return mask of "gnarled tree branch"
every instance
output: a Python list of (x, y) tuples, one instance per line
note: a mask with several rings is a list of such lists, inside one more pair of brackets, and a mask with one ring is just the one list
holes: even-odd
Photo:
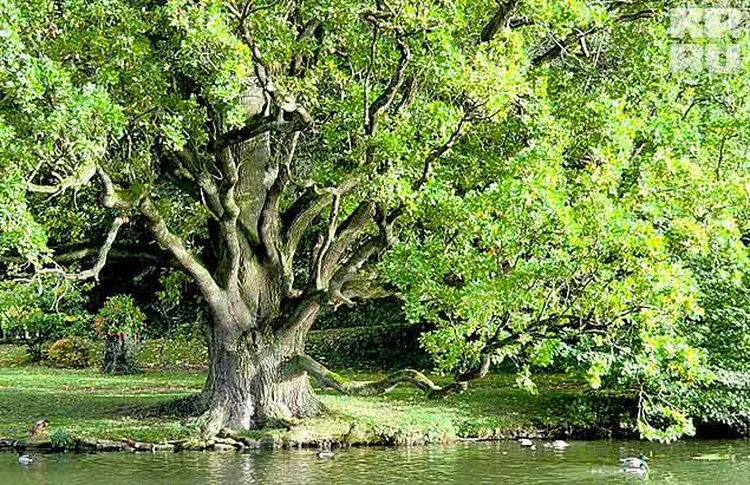
[(289, 144), (285, 162), (279, 168), (279, 172), (266, 197), (261, 213), (259, 224), (260, 228), (259, 235), (267, 256), (269, 260), (275, 263), (281, 262), (283, 258), (283, 252), (280, 228), (279, 212), (279, 208), (282, 192), (289, 183), (291, 176), (291, 164), (295, 155), (300, 135), (300, 132), (295, 132), (292, 136)]
[(434, 164), (438, 160), (454, 146), (461, 136), (462, 131), (465, 125), (470, 119), (468, 115), (464, 115), (459, 121), (446, 142), (432, 150), (425, 159), (421, 176), (413, 185), (413, 190), (418, 190), (425, 185), (431, 176)]
[(114, 220), (104, 242), (99, 250), (96, 262), (93, 267), (80, 273), (75, 276), (76, 280), (81, 281), (93, 278), (97, 281), (99, 280), (99, 275), (106, 263), (110, 251), (117, 237), (119, 231), (122, 226), (130, 221), (128, 217), (118, 216)]
[(222, 226), (229, 254), (229, 265), (226, 284), (227, 289), (235, 298), (239, 298), (239, 275), (241, 252), (237, 222), (241, 211), (235, 199), (235, 188), (239, 180), (238, 167), (230, 150), (224, 149), (217, 154), (224, 176), (221, 186), (221, 201), (224, 208), (224, 216), (222, 220)]
[(487, 42), (491, 41), (499, 30), (506, 24), (507, 24), (511, 14), (517, 3), (517, 0), (508, 0), (500, 5), (498, 9), (491, 19), (483, 28), (480, 37), (480, 42)]
[(313, 121), (310, 115), (300, 106), (295, 103), (286, 102), (279, 105), (275, 114), (267, 115), (256, 115), (244, 126), (224, 133), (215, 140), (213, 148), (216, 150), (222, 150), (238, 144), (256, 137), (262, 134), (273, 131), (283, 133), (290, 133), (304, 129), (313, 125)]
[(334, 195), (343, 196), (355, 187), (359, 181), (357, 178), (350, 178), (334, 189), (324, 189), (320, 190), (321, 194), (310, 201), (306, 207), (293, 207), (295, 214), (291, 214), (293, 217), (285, 233), (285, 256), (288, 260), (292, 260), (301, 239), (305, 232), (317, 218), (334, 200)]
[(120, 195), (110, 177), (103, 169), (101, 166), (97, 166), (96, 171), (103, 185), (104, 192), (101, 198), (101, 203), (104, 207), (122, 210), (127, 210), (133, 208), (133, 203)]
[(374, 204), (369, 201), (363, 201), (342, 224), (340, 232), (333, 240), (331, 231), (329, 231), (329, 241), (333, 242), (331, 243), (321, 251), (318, 267), (318, 279), (319, 284), (318, 289), (322, 289), (326, 287), (336, 267), (340, 264), (345, 253), (358, 239), (362, 232), (373, 219), (374, 213)]
[(101, 271), (106, 264), (109, 254), (116, 239), (120, 229), (123, 225), (129, 222), (129, 218), (121, 216), (117, 216), (114, 220), (102, 245), (97, 252), (97, 259), (92, 267), (78, 273), (68, 273), (59, 267), (38, 270), (38, 274), (59, 274), (69, 279), (77, 281), (83, 281), (91, 279), (99, 281), (99, 275)]
[(184, 269), (195, 279), (206, 301), (213, 307), (219, 307), (223, 299), (223, 290), (219, 287), (206, 267), (186, 248), (184, 243), (181, 239), (170, 232), (165, 222), (147, 196), (139, 205), (139, 210), (146, 218), (150, 229), (157, 242), (170, 252)]
[(367, 381), (350, 381), (331, 371), (324, 366), (307, 355), (297, 354), (288, 361), (286, 367), (287, 376), (291, 377), (306, 372), (317, 380), (322, 388), (334, 390), (344, 395), (361, 395), (366, 396), (382, 394), (392, 391), (396, 386), (403, 383), (411, 385), (423, 391), (429, 397), (437, 398), (446, 396), (454, 392), (461, 392), (466, 387), (451, 385), (444, 387), (439, 386), (421, 372), (411, 369), (405, 369), (394, 372), (379, 380)]
[(396, 40), (400, 56), (396, 69), (391, 78), (388, 84), (380, 95), (372, 102), (367, 111), (368, 117), (366, 124), (365, 130), (368, 135), (374, 135), (377, 131), (378, 121), (381, 114), (388, 110), (404, 83), (406, 69), (411, 58), (411, 50), (401, 37), (397, 37)]

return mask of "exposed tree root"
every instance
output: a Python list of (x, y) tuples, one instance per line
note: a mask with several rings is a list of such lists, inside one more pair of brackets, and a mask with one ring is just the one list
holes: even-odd
[[(259, 403), (250, 423), (238, 422), (233, 416), (235, 409), (231, 404), (211, 405), (212, 399), (204, 392), (144, 409), (144, 413), (150, 416), (168, 415), (192, 418), (201, 429), (204, 437), (230, 434), (236, 430), (264, 426), (287, 427), (296, 423), (297, 419), (325, 412), (324, 406), (317, 400), (312, 401), (314, 394), (301, 387), (299, 392), (290, 392), (287, 398), (277, 403), (277, 408), (268, 404)], [(444, 398), (451, 394), (462, 393), (468, 388), (468, 381), (485, 376), (489, 365), (489, 359), (483, 359), (482, 365), (476, 370), (456, 377), (456, 381), (446, 386), (439, 386), (421, 372), (411, 369), (405, 369), (394, 372), (381, 379), (369, 381), (349, 381), (305, 354), (296, 354), (285, 362), (283, 370), (283, 381), (276, 384), (282, 388), (293, 380), (301, 378), (306, 374), (316, 379), (323, 389), (331, 389), (345, 395), (364, 396), (373, 396), (390, 392), (400, 384), (410, 385), (422, 391), (430, 398)]]

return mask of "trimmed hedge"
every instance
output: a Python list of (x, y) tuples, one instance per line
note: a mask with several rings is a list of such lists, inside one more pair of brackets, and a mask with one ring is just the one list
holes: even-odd
[[(418, 325), (389, 325), (310, 331), (306, 346), (307, 353), (327, 366), (336, 369), (387, 370), (404, 367), (427, 368), (430, 364), (430, 358), (419, 345), (419, 338), (424, 328)], [(200, 368), (207, 365), (207, 350), (203, 340), (183, 340), (155, 339), (142, 341), (135, 355), (136, 362), (143, 367), (158, 368)]]
[[(402, 325), (383, 325), (310, 331), (306, 347), (307, 353), (320, 362), (334, 369), (381, 370), (389, 370), (406, 367), (425, 369), (430, 367), (430, 358), (420, 346), (419, 337), (425, 329), (422, 325), (400, 324)], [(145, 368), (171, 368), (196, 369), (205, 367), (207, 363), (207, 349), (203, 339), (152, 339), (139, 342), (134, 354), (134, 360), (138, 366)], [(0, 347), (0, 366), (15, 366), (26, 365), (27, 359), (22, 348), (17, 345), (5, 345)], [(84, 341), (88, 344), (90, 365), (95, 366), (100, 360), (103, 350), (103, 343)], [(69, 365), (54, 357), (47, 362), (53, 365)]]
[(377, 369), (388, 370), (407, 367), (423, 369), (430, 367), (430, 358), (420, 346), (419, 337), (425, 329), (422, 325), (391, 325), (369, 326), (314, 331), (310, 332), (306, 346), (306, 352), (312, 357), (329, 367), (336, 369)]
[(207, 348), (205, 342), (201, 339), (154, 339), (141, 341), (135, 350), (134, 359), (139, 366), (146, 368), (179, 368), (188, 369), (201, 368), (207, 366)]
[(353, 328), (388, 325), (404, 325), (407, 319), (403, 309), (403, 304), (400, 300), (393, 298), (367, 301), (352, 307), (344, 306), (334, 312), (323, 312), (316, 320), (313, 327), (314, 330), (324, 330), (344, 328)]
[[(307, 353), (327, 366), (336, 369), (387, 370), (406, 367), (411, 367), (423, 369), (430, 366), (430, 358), (420, 346), (419, 337), (424, 330), (423, 326), (402, 324), (310, 331), (306, 346)], [(203, 340), (184, 340), (154, 339), (142, 341), (135, 355), (136, 363), (147, 368), (198, 368), (205, 367), (207, 362), (207, 350)]]

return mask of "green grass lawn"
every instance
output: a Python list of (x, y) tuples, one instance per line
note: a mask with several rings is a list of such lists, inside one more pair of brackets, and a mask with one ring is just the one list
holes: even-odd
[(0, 368), (0, 437), (23, 437), (34, 422), (43, 418), (50, 421), (52, 430), (60, 427), (77, 437), (117, 439), (129, 437), (134, 439), (158, 441), (165, 438), (180, 438), (192, 435), (196, 432), (192, 427), (175, 419), (137, 418), (136, 408), (187, 395), (199, 389), (204, 377), (197, 373), (181, 372), (151, 372), (133, 376), (104, 376), (93, 370), (64, 370), (33, 366), (21, 368)]
[[(417, 391), (407, 387), (399, 388), (387, 395), (375, 397), (351, 397), (323, 393), (321, 399), (330, 411), (324, 416), (303, 421), (287, 429), (272, 429), (248, 433), (253, 437), (288, 445), (331, 439), (362, 443), (407, 443), (446, 442), (461, 437), (502, 438), (543, 430), (559, 435), (582, 434), (603, 435), (620, 421), (621, 399), (586, 394), (578, 384), (560, 376), (546, 376), (538, 381), (540, 393), (534, 397), (512, 386), (512, 376), (495, 375), (473, 384), (466, 393), (439, 400), (427, 399)], [(0, 367), (0, 438), (23, 437), (36, 420), (44, 418), (51, 422), (50, 432), (61, 429), (78, 438), (126, 439), (154, 442), (197, 436), (197, 428), (188, 420), (175, 417), (143, 418), (138, 408), (185, 396), (200, 390), (205, 376), (197, 371), (150, 371), (134, 376), (103, 376), (95, 370), (63, 370), (37, 366), (20, 367)], [(350, 378), (366, 379), (376, 377), (368, 374), (349, 375)]]

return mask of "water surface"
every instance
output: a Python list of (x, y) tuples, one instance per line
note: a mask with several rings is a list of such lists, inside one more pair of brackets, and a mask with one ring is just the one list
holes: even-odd
[[(136, 484), (403, 484), (555, 484), (568, 483), (580, 485), (589, 484), (750, 484), (750, 441), (684, 441), (670, 446), (630, 441), (572, 442), (567, 450), (560, 452), (538, 446), (536, 451), (525, 449), (512, 442), (467, 444), (406, 448), (366, 448), (337, 450), (334, 459), (319, 460), (314, 450), (286, 451), (259, 451), (245, 454), (227, 453), (130, 454), (122, 453), (37, 455), (33, 464), (27, 467), (20, 466), (14, 454), (0, 452), (0, 484), (107, 485)], [(650, 473), (644, 477), (625, 475), (618, 468), (618, 458), (642, 453), (652, 456)]]

